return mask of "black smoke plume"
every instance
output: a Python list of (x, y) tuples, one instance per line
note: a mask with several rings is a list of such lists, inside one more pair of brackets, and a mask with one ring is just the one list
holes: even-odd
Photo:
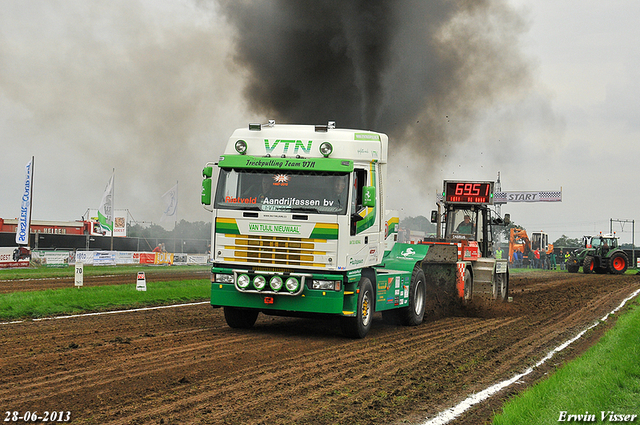
[(432, 155), (445, 152), (446, 146), (464, 139), (471, 132), (476, 114), (504, 95), (517, 91), (528, 82), (528, 70), (517, 49), (517, 42), (524, 25), (518, 15), (503, 0), (359, 0), (218, 0), (219, 4), (235, 30), (235, 60), (248, 74), (244, 94), (254, 112), (279, 122), (313, 124), (336, 120), (338, 127), (372, 129), (390, 134), (392, 141), (424, 152), (428, 146)]

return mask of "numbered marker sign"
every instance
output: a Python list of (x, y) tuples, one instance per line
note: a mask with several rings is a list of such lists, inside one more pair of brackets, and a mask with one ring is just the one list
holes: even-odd
[(76, 263), (75, 266), (75, 287), (79, 287), (83, 286), (83, 263)]
[(146, 283), (145, 272), (138, 272), (137, 275), (137, 282), (136, 289), (139, 291), (146, 291)]

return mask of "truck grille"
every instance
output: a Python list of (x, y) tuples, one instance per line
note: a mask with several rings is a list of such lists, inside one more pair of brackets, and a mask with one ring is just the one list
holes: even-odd
[(223, 261), (229, 262), (270, 265), (296, 266), (324, 268), (333, 266), (336, 262), (337, 246), (337, 240), (313, 239), (272, 236), (252, 235), (217, 234), (216, 244), (217, 251), (221, 251)]

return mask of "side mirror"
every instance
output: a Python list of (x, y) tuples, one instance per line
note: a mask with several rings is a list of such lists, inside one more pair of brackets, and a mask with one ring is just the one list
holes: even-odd
[(364, 186), (362, 190), (363, 192), (362, 191), (363, 206), (368, 207), (375, 207), (375, 187), (371, 186)]
[(432, 210), (430, 219), (431, 223), (438, 223), (438, 212), (436, 210)]
[(211, 178), (205, 178), (202, 182), (201, 203), (204, 205), (211, 205), (212, 183), (212, 182)]
[(505, 226), (509, 225), (511, 223), (510, 218), (510, 214), (505, 214), (503, 222)]

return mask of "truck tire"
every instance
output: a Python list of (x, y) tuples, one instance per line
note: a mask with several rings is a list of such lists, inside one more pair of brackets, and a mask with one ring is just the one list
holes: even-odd
[(360, 282), (357, 305), (356, 316), (354, 317), (341, 317), (341, 328), (344, 335), (351, 338), (364, 338), (368, 332), (371, 326), (374, 307), (375, 296), (371, 282), (367, 277), (363, 277)]
[(505, 273), (495, 274), (494, 291), (494, 299), (505, 302), (508, 300), (508, 275)]
[(594, 269), (594, 259), (592, 256), (588, 255), (584, 258), (583, 265), (583, 273), (585, 274), (589, 274), (593, 273)]
[(224, 316), (227, 323), (231, 328), (242, 329), (247, 329), (252, 327), (255, 323), (260, 310), (232, 307), (224, 306)]
[(407, 326), (416, 326), (421, 324), (424, 317), (426, 301), (426, 282), (425, 275), (422, 269), (418, 267), (415, 267), (412, 274), (409, 290), (409, 295), (408, 306), (400, 309), (399, 312), (399, 318), (402, 325)]
[(609, 269), (610, 273), (615, 274), (624, 274), (628, 267), (628, 260), (627, 255), (623, 252), (616, 252), (609, 258)]

